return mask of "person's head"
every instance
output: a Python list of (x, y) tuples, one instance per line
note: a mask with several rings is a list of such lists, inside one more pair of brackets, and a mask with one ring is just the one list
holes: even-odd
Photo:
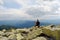
[(38, 18), (37, 21), (38, 22), (39, 22)]

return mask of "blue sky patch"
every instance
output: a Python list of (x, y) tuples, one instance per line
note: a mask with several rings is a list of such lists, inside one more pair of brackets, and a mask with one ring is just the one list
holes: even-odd
[(13, 1), (7, 0), (6, 2), (5, 0), (3, 6), (7, 8), (14, 8), (18, 9), (22, 7), (23, 6)]

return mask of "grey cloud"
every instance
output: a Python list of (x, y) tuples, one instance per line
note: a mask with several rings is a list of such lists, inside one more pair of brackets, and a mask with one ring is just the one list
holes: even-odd
[(32, 8), (31, 8), (27, 10), (26, 13), (35, 17), (41, 17), (45, 15), (57, 15), (55, 12), (54, 8), (53, 11), (44, 11), (40, 9)]
[(12, 18), (14, 16), (11, 14), (0, 14), (0, 18)]
[[(60, 5), (59, 5), (59, 0), (58, 1), (57, 0), (43, 0), (43, 1), (47, 1), (47, 3), (46, 2), (43, 2), (42, 4), (41, 2), (38, 2), (41, 3), (41, 4), (39, 4), (40, 6), (43, 5), (43, 6), (47, 6), (51, 8), (51, 11), (44, 11), (44, 8), (41, 8), (41, 7), (39, 8), (37, 7), (35, 8), (33, 7), (33, 8), (28, 8), (28, 10), (26, 10), (26, 12), (28, 14), (36, 17), (40, 17), (45, 15), (57, 15), (57, 13), (55, 13), (58, 9), (60, 7)], [(52, 3), (51, 1), (53, 1)], [(55, 1), (57, 1), (56, 3)], [(48, 1), (50, 1), (48, 2)]]
[[(36, 16), (40, 16), (45, 15), (44, 12), (43, 12), (38, 9), (29, 9), (25, 12), (28, 13), (30, 15)], [(42, 14), (41, 15), (41, 13), (42, 13)]]
[(45, 1), (55, 1), (53, 0), (42, 0)]

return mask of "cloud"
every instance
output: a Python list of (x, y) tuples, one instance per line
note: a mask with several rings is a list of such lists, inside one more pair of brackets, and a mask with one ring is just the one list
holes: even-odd
[(0, 5), (4, 4), (3, 3), (3, 2), (4, 1), (0, 0)]
[[(44, 19), (42, 20), (47, 19), (57, 19), (58, 18), (59, 20), (60, 14), (60, 0), (0, 0), (0, 20), (27, 20), (39, 18), (40, 19)], [(58, 15), (58, 16), (57, 17), (57, 15)]]
[(0, 10), (0, 20), (23, 20), (21, 19), (25, 20), (26, 17), (27, 21), (29, 17), (30, 19), (30, 15), (26, 14), (22, 11), (17, 9), (2, 9), (4, 10)]
[(41, 6), (43, 7), (33, 8), (33, 7), (26, 10), (26, 13), (35, 17), (40, 17), (46, 15), (57, 15), (57, 12), (56, 14), (54, 9), (49, 7), (50, 6)]
[[(36, 0), (36, 3), (40, 5), (36, 6), (35, 5), (35, 9), (34, 7), (30, 8), (26, 11), (27, 14), (32, 15), (37, 18), (38, 16), (38, 18), (46, 19), (47, 16), (47, 19), (56, 19), (60, 17), (60, 15), (58, 12), (58, 8), (60, 7), (60, 3), (59, 5), (60, 1), (58, 0), (59, 1), (55, 0), (37, 0), (39, 1)], [(57, 14), (56, 12), (57, 10)], [(57, 16), (58, 14), (59, 16)], [(43, 15), (43, 18), (42, 17)]]

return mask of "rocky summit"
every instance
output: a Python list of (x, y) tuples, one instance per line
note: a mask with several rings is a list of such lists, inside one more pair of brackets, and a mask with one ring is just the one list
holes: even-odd
[(0, 40), (60, 40), (60, 27), (55, 27), (57, 26), (51, 27), (54, 25), (50, 25), (48, 26), (41, 26), (39, 27), (35, 26), (37, 27), (34, 26), (30, 28), (26, 28), (20, 29), (21, 28), (17, 29), (13, 29), (13, 28), (8, 30), (4, 29), (0, 31)]

